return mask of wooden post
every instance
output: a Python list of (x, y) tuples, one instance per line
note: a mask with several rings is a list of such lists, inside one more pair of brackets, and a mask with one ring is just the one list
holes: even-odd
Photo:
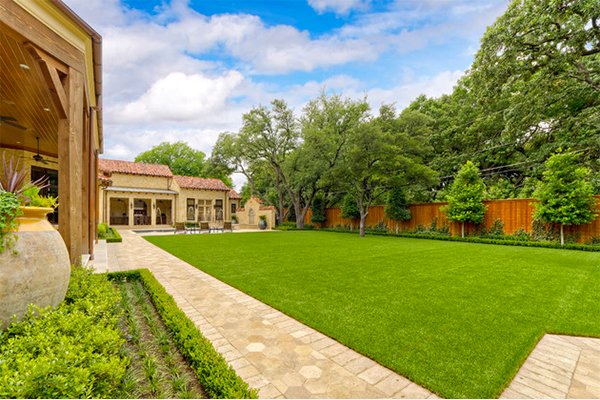
[(90, 116), (88, 112), (83, 112), (82, 139), (81, 164), (82, 169), (81, 202), (82, 217), (81, 221), (82, 231), (82, 254), (92, 254), (92, 249), (89, 242), (90, 231), (89, 226), (91, 189), (89, 179), (89, 171), (91, 167), (90, 163), (89, 144), (90, 140), (89, 136), (90, 128)]
[(80, 264), (82, 251), (82, 213), (81, 209), (82, 199), (81, 189), (82, 185), (82, 168), (81, 161), (83, 118), (83, 76), (79, 71), (69, 68), (69, 72), (63, 83), (68, 101), (68, 112), (66, 118), (61, 118), (58, 125), (59, 193), (60, 210), (59, 219), (59, 230), (67, 247), (73, 264)]

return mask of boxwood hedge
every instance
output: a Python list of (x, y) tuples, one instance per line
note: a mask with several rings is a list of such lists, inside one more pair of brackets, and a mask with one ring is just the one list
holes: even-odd
[(210, 398), (257, 398), (257, 391), (249, 387), (236, 373), (220, 354), (215, 350), (210, 341), (203, 336), (193, 323), (177, 305), (172, 297), (147, 269), (140, 269), (131, 271), (113, 273), (109, 274), (109, 279), (140, 279), (150, 295), (157, 310), (161, 316), (167, 328), (173, 336), (174, 341), (182, 354), (187, 359), (198, 378), (200, 383)]

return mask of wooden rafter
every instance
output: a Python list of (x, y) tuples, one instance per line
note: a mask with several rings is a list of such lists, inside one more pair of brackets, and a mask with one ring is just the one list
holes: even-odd
[(66, 90), (66, 83), (68, 76), (68, 67), (58, 61), (40, 49), (30, 43), (26, 43), (25, 46), (35, 59), (39, 62), (42, 72), (52, 96), (54, 102), (59, 113), (60, 118), (67, 118), (69, 110), (69, 99)]

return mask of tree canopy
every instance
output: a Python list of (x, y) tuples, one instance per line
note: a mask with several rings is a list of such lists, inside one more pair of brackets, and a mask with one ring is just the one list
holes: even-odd
[(473, 162), (467, 161), (460, 170), (450, 187), (447, 196), (448, 205), (443, 208), (446, 213), (447, 218), (461, 223), (461, 236), (464, 237), (464, 228), (465, 222), (469, 222), (477, 224), (482, 222), (485, 214), (486, 208), (483, 202), (485, 190), (485, 185), (479, 174), (479, 170)]
[(546, 161), (542, 181), (533, 195), (539, 202), (536, 206), (535, 217), (547, 222), (560, 224), (560, 234), (561, 244), (564, 244), (564, 238), (563, 225), (578, 225), (588, 223), (595, 219), (595, 200), (593, 196), (593, 187), (589, 181), (590, 169), (580, 165), (580, 154), (570, 152), (568, 153), (558, 153), (552, 156)]
[(135, 162), (139, 162), (168, 165), (174, 175), (193, 176), (201, 177), (205, 176), (205, 154), (201, 151), (192, 149), (186, 142), (179, 141), (174, 143), (164, 142), (159, 144), (148, 150), (141, 153), (135, 157)]
[(267, 106), (257, 106), (244, 115), (242, 128), (238, 132), (222, 133), (206, 166), (209, 171), (240, 172), (247, 177), (248, 183), (244, 193), (256, 194), (277, 208), (278, 222), (283, 222), (287, 215), (293, 215), (298, 227), (302, 227), (308, 210), (315, 202), (319, 207), (340, 206), (346, 211), (352, 201), (363, 226), (370, 205), (391, 202), (397, 210), (388, 205), (389, 215), (404, 219), (403, 203), (447, 200), (454, 205), (448, 209), (450, 216), (460, 222), (480, 222), (484, 211), (482, 199), (530, 197), (541, 184), (545, 163), (561, 146), (578, 153), (580, 165), (589, 171), (589, 184), (593, 193), (600, 193), (600, 3), (596, 0), (512, 0), (505, 13), (487, 29), (473, 63), (451, 93), (437, 98), (418, 97), (402, 111), (392, 104), (382, 105), (377, 116), (372, 114), (366, 98), (354, 99), (324, 92), (307, 103), (302, 110), (293, 110), (282, 100), (274, 100)]

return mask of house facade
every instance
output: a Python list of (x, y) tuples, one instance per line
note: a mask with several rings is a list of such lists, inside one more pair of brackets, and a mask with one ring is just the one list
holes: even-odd
[(59, 209), (50, 219), (57, 227), (67, 247), (72, 263), (79, 264), (83, 257), (93, 256), (97, 222), (97, 159), (103, 148), (102, 119), (101, 37), (60, 0), (2, 0), (0, 11), (0, 154), (18, 161), (25, 167), (28, 179), (47, 178), (49, 185), (41, 194), (59, 196)]
[(100, 222), (114, 226), (132, 229), (152, 229), (169, 228), (179, 222), (198, 222), (205, 221), (213, 223), (220, 223), (224, 221), (231, 221), (232, 217), (240, 207), (241, 196), (218, 179), (181, 176), (174, 175), (168, 166), (116, 160), (99, 159), (100, 209)]

